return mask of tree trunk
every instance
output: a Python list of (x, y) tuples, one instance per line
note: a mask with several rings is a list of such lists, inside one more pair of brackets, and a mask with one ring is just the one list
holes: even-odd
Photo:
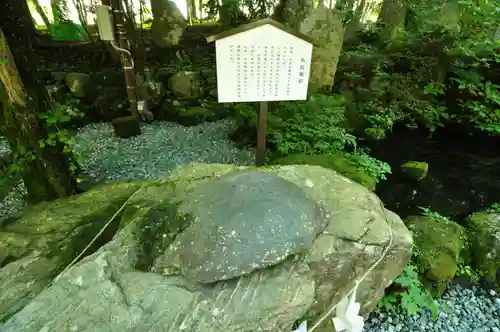
[(381, 36), (382, 39), (388, 41), (392, 41), (396, 39), (404, 28), (405, 18), (408, 7), (408, 0), (384, 0), (382, 6), (377, 22), (381, 25), (382, 29)]
[(360, 0), (360, 2), (354, 13), (352, 18), (348, 23), (345, 30), (344, 37), (344, 42), (348, 41), (349, 40), (356, 35), (356, 33), (359, 29), (360, 28), (361, 18), (362, 18), (365, 11), (366, 5), (366, 0)]
[(198, 20), (200, 19), (197, 14), (197, 11), (196, 0), (188, 0), (189, 2), (189, 14), (191, 18), (191, 20)]
[(0, 126), (14, 153), (19, 157), (18, 162), (22, 166), (21, 171), (28, 194), (28, 201), (35, 202), (49, 200), (71, 195), (75, 193), (76, 183), (74, 176), (70, 169), (72, 155), (63, 152), (63, 146), (59, 144), (42, 148), (40, 142), (46, 140), (48, 133), (44, 122), (38, 116), (50, 109), (48, 95), (38, 69), (38, 62), (33, 51), (35, 35), (30, 22), (30, 14), (26, 1), (10, 0), (2, 0), (0, 4), (0, 59), (4, 60), (4, 64), (0, 65), (0, 79), (2, 84), (0, 98), (3, 107), (0, 108)]
[(74, 4), (77, 10), (77, 11), (79, 22), (83, 30), (84, 31), (80, 31), (85, 34), (87, 38), (91, 41), (93, 41), (93, 39), (92, 35), (88, 29), (87, 12), (84, 2), (80, 0), (75, 0), (77, 1), (73, 1)]
[(247, 19), (245, 15), (238, 6), (238, 2), (233, 0), (222, 0), (219, 9), (219, 21), (224, 25), (235, 27), (239, 25), (247, 22)]
[(304, 20), (310, 14), (313, 9), (313, 2), (309, 0), (281, 0), (279, 4), (276, 7), (272, 15), (273, 18), (281, 22), (285, 23), (293, 29), (299, 31), (301, 24)]
[(124, 10), (124, 21), (126, 34), (130, 48), (130, 50), (135, 62), (135, 66), (137, 71), (142, 72), (144, 69), (146, 61), (146, 57), (145, 48), (141, 36), (138, 32), (136, 26), (135, 17), (132, 5), (132, 2), (128, 0), (124, 0), (123, 4), (127, 7)]
[(43, 9), (39, 3), (39, 0), (33, 0), (33, 2), (37, 11), (37, 12), (41, 17), (49, 32), (50, 32), (51, 25), (49, 20), (46, 14)]

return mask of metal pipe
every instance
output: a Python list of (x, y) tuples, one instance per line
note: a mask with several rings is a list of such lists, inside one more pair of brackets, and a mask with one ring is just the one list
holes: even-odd
[(111, 41), (111, 44), (113, 48), (120, 52), (122, 52), (128, 55), (130, 58), (131, 63), (131, 67), (122, 67), (125, 69), (134, 69), (134, 62), (131, 54), (130, 51), (127, 50), (116, 45), (117, 44), (113, 41)]

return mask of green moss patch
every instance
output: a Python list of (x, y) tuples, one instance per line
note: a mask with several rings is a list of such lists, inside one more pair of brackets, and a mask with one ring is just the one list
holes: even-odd
[(412, 216), (405, 220), (405, 223), (413, 235), (414, 243), (414, 260), (419, 270), (423, 283), (433, 295), (440, 296), (444, 291), (449, 281), (453, 279), (457, 271), (460, 254), (466, 244), (465, 231), (462, 226), (450, 220), (433, 218), (428, 216)]
[(361, 168), (353, 163), (340, 153), (335, 155), (321, 155), (317, 154), (313, 155), (303, 154), (293, 154), (276, 160), (275, 163), (279, 165), (316, 165), (331, 169), (348, 178), (360, 184), (373, 191), (375, 190), (376, 184), (376, 180), (368, 174)]
[(419, 181), (423, 179), (427, 176), (429, 168), (429, 164), (425, 162), (409, 161), (400, 166), (403, 173), (405, 175), (413, 180)]
[(494, 285), (500, 286), (500, 281), (498, 277), (500, 273), (500, 214), (489, 212), (479, 212), (473, 214), (466, 219), (467, 234), (469, 238), (472, 264), (475, 269), (483, 274), (488, 282)]

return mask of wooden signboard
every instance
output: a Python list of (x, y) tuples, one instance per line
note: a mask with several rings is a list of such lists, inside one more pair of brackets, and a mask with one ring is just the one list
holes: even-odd
[(266, 141), (267, 111), (267, 101), (305, 100), (307, 96), (313, 43), (307, 36), (295, 32), (281, 23), (268, 18), (229, 30), (207, 38), (208, 42), (216, 42), (216, 52), (218, 101), (222, 103), (235, 102), (260, 102), (258, 137), (256, 165), (263, 165)]

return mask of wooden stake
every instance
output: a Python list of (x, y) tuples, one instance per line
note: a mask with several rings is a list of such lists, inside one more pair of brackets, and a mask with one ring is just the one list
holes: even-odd
[(268, 102), (263, 100), (260, 104), (259, 120), (258, 127), (257, 139), (256, 162), (256, 166), (263, 166), (265, 163), (266, 139), (267, 124)]

